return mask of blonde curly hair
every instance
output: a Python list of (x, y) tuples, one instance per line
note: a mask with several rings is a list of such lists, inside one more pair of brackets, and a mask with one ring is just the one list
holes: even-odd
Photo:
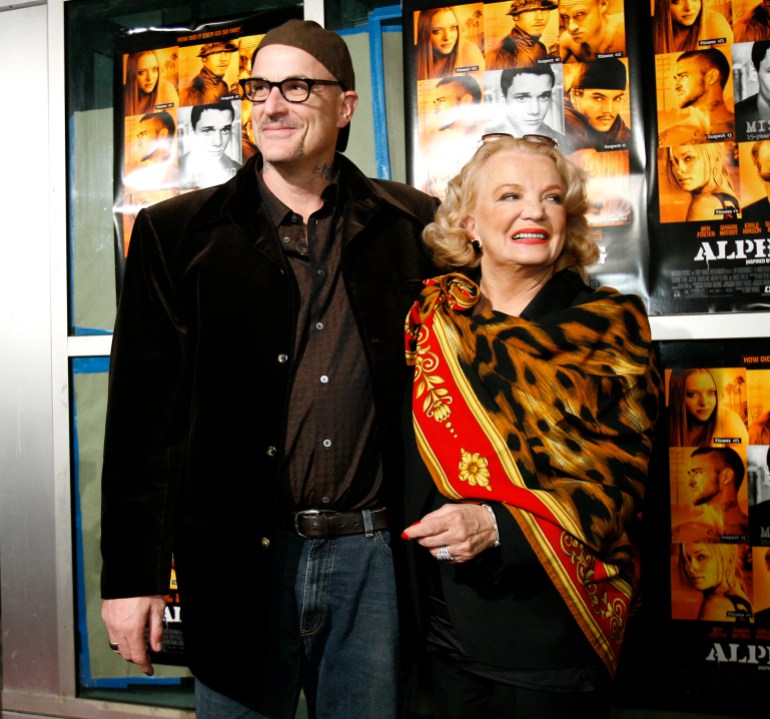
[(585, 267), (598, 259), (599, 252), (591, 236), (586, 217), (588, 206), (585, 174), (554, 147), (547, 143), (503, 136), (497, 139), (483, 143), (458, 174), (448, 184), (445, 199), (437, 211), (434, 221), (425, 227), (422, 236), (435, 264), (442, 270), (476, 268), (480, 262), (480, 257), (471, 245), (471, 234), (464, 225), (465, 219), (476, 204), (478, 193), (479, 180), (489, 159), (498, 153), (512, 151), (524, 154), (543, 155), (552, 159), (556, 166), (565, 188), (564, 204), (567, 216), (565, 245), (555, 265), (555, 271), (571, 267), (585, 276)]

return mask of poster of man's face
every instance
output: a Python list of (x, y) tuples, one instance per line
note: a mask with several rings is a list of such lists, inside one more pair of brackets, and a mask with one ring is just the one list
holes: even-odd
[(556, 76), (551, 65), (542, 65), (529, 68), (518, 68), (511, 70), (506, 70), (501, 73), (501, 82), (504, 92), (505, 114), (511, 133), (519, 137), (528, 134), (545, 134), (546, 117), (552, 112), (552, 108)]

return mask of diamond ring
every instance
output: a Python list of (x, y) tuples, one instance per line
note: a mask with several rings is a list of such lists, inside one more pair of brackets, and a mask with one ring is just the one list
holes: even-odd
[(438, 548), (435, 558), (439, 561), (445, 562), (446, 561), (453, 561), (453, 558), (449, 551), (446, 545)]

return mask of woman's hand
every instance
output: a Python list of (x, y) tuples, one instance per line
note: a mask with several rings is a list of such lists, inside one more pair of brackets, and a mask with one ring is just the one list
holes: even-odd
[[(486, 507), (476, 504), (450, 503), (424, 516), (422, 520), (407, 528), (401, 535), (404, 539), (415, 540), (429, 551), (434, 557), (455, 563), (467, 562), (483, 551), (494, 546), (498, 540), (498, 533), (494, 515)], [(443, 557), (439, 555), (439, 548), (446, 548), (451, 559), (448, 559), (445, 551)]]

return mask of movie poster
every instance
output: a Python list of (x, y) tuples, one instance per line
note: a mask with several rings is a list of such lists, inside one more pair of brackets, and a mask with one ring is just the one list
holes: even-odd
[[(660, 347), (665, 376), (667, 416), (664, 441), (668, 452), (668, 505), (656, 514), (670, 519), (667, 528), (668, 539), (658, 560), (663, 563), (666, 550), (671, 622), (665, 633), (675, 649), (671, 677), (683, 693), (719, 694), (741, 682), (743, 707), (747, 709), (770, 699), (770, 684), (766, 681), (770, 667), (770, 340), (748, 340), (725, 342), (663, 342)], [(658, 576), (659, 587), (666, 585)]]
[(166, 604), (164, 611), (163, 622), (162, 648), (160, 652), (150, 652), (152, 663), (175, 665), (186, 665), (186, 658), (184, 654), (184, 641), (182, 627), (182, 603), (179, 595), (174, 562), (172, 557), (172, 567), (168, 591), (163, 597)]
[(403, 2), (407, 86), (411, 100), (410, 183), (442, 199), (448, 182), (474, 153), (484, 135), (500, 133), (547, 136), (588, 174), (590, 207), (589, 221), (602, 255), (591, 273), (594, 284), (606, 284), (647, 298), (646, 267), (647, 262), (644, 135), (639, 73), (638, 34), (629, 33), (629, 12), (622, 0), (590, 3), (543, 0), (507, 0), (503, 2), (476, 2), (446, 6), (428, 2)]
[(240, 79), (250, 77), (253, 52), (266, 31), (292, 17), (301, 17), (301, 8), (289, 8), (209, 23), (188, 32), (174, 28), (129, 33), (120, 40), (116, 72), (115, 202), (113, 208), (115, 224), (118, 289), (136, 215), (142, 208), (178, 194), (227, 182), (256, 151), (250, 124), (251, 102), (241, 100)]
[(651, 271), (651, 313), (703, 312), (770, 310), (770, 127), (770, 88), (767, 51), (770, 46), (770, 4), (751, 0), (706, 0), (696, 3), (675, 3), (670, 0), (652, 1), (652, 30), (656, 85), (657, 167), (651, 169), (657, 213), (650, 213)]
[(536, 134), (550, 136), (589, 175), (590, 223), (601, 251), (600, 261), (590, 269), (593, 284), (607, 284), (643, 296), (651, 314), (770, 310), (770, 81), (764, 89), (762, 67), (770, 35), (770, 11), (759, 0), (706, 0), (686, 3), (661, 0), (639, 3), (610, 0), (517, 0), (446, 5), (415, 0), (403, 3), (407, 92), (410, 99), (410, 183), (442, 198), (447, 182), (473, 153), (484, 133)]

